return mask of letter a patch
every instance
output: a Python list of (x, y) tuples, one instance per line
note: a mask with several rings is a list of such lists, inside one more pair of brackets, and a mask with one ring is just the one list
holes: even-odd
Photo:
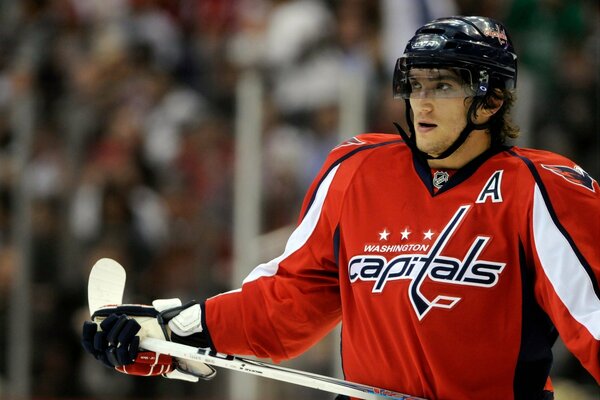
[(489, 198), (494, 203), (502, 202), (501, 185), (503, 170), (499, 170), (494, 172), (485, 185), (483, 189), (477, 198), (476, 203), (485, 203)]

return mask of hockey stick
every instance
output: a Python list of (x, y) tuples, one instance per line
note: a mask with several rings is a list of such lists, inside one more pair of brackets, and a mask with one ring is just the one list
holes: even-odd
[(425, 400), (420, 398), (383, 389), (316, 374), (297, 370), (259, 361), (223, 354), (215, 353), (207, 349), (203, 349), (151, 338), (146, 338), (141, 340), (140, 346), (147, 350), (170, 355), (177, 358), (199, 361), (214, 366), (251, 374), (320, 390), (332, 393), (345, 395), (361, 399), (376, 400), (392, 399), (397, 400)]
[[(260, 361), (212, 352), (207, 349), (202, 349), (162, 340), (150, 338), (143, 338), (140, 343), (140, 347), (150, 351), (170, 355), (176, 358), (198, 361), (214, 366), (251, 374), (320, 390), (332, 393), (345, 395), (366, 400), (426, 400), (420, 398), (383, 389), (302, 371), (292, 369)], [(122, 266), (112, 259), (103, 258), (96, 263), (90, 273), (88, 285), (88, 299), (91, 315), (100, 307), (108, 305), (118, 305), (122, 303), (123, 294), (125, 286), (126, 274)]]
[(91, 316), (95, 311), (104, 306), (111, 305), (118, 305), (122, 304), (123, 295), (125, 290), (126, 274), (125, 270), (119, 263), (112, 259), (108, 258), (102, 258), (95, 263), (90, 272), (88, 280), (88, 303)]

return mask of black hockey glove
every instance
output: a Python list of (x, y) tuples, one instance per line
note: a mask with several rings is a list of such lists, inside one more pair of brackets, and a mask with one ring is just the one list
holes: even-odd
[(195, 381), (212, 378), (217, 372), (211, 367), (201, 362), (174, 359), (170, 356), (142, 350), (139, 348), (140, 338), (148, 337), (172, 341), (198, 347), (209, 347), (210, 339), (206, 329), (202, 328), (202, 306), (194, 302), (182, 306), (180, 299), (169, 299), (167, 300), (154, 300), (153, 306), (127, 305), (104, 307), (95, 312), (91, 321), (84, 321), (82, 336), (82, 344), (85, 350), (108, 367), (116, 369), (121, 372), (134, 375), (151, 376), (162, 375), (168, 378)]

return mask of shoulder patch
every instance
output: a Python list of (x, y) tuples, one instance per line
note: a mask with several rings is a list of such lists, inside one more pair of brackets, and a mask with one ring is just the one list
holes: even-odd
[(349, 146), (353, 146), (362, 145), (366, 143), (357, 137), (356, 136), (342, 143), (335, 148), (337, 148)]
[(400, 136), (396, 134), (382, 133), (362, 133), (342, 142), (333, 149), (360, 147), (376, 146), (401, 142), (402, 140)]
[(595, 193), (595, 188), (593, 184), (594, 180), (587, 172), (577, 165), (575, 165), (572, 167), (560, 165), (551, 165), (541, 164), (542, 167), (561, 177), (567, 181), (571, 183), (576, 185), (581, 186)]

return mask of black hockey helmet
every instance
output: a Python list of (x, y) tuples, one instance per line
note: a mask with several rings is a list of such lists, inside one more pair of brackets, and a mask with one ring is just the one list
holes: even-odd
[(510, 90), (516, 88), (517, 72), (517, 58), (512, 43), (503, 25), (499, 22), (490, 18), (477, 16), (455, 16), (435, 20), (422, 26), (409, 41), (402, 56), (397, 60), (393, 81), (393, 92), (395, 98), (410, 98), (411, 89), (408, 79), (408, 72), (413, 68), (457, 68), (470, 73), (470, 82), (466, 82), (473, 87), (473, 96), (484, 96), (490, 87)]
[(511, 40), (502, 23), (490, 18), (478, 16), (455, 16), (433, 20), (418, 29), (408, 43), (402, 56), (397, 60), (393, 78), (393, 97), (405, 99), (406, 105), (406, 117), (412, 136), (405, 134), (396, 123), (402, 136), (412, 149), (428, 159), (437, 159), (446, 158), (459, 148), (474, 129), (483, 129), (489, 127), (488, 123), (477, 125), (471, 121), (476, 111), (477, 102), (472, 103), (467, 115), (467, 124), (456, 140), (441, 154), (435, 157), (420, 152), (417, 147), (411, 113), (410, 98), (413, 90), (411, 82), (411, 70), (416, 69), (432, 70), (432, 74), (426, 78), (436, 79), (436, 71), (449, 69), (455, 72), (461, 77), (462, 88), (449, 93), (442, 90), (427, 91), (418, 95), (440, 97), (483, 97), (492, 89), (512, 90), (516, 88), (517, 74), (517, 57)]

